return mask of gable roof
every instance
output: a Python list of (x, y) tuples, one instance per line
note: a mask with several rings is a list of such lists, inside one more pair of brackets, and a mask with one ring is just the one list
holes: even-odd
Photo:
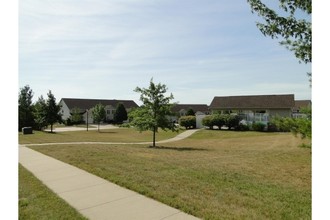
[(295, 107), (297, 108), (306, 107), (310, 107), (311, 105), (311, 100), (295, 100)]
[(302, 108), (303, 108), (311, 107), (311, 100), (295, 100), (295, 105), (293, 109), (293, 111), (297, 111), (301, 109)]
[(191, 109), (195, 112), (199, 111), (202, 112), (208, 112), (209, 110), (209, 109), (208, 105), (204, 104), (177, 104), (173, 106), (172, 111), (174, 112), (178, 112), (183, 109), (186, 110)]
[(267, 109), (271, 108), (276, 109), (293, 108), (295, 104), (294, 99), (294, 94), (289, 94), (285, 95), (261, 95), (239, 96), (232, 96), (214, 97), (209, 108), (214, 109)]
[(133, 100), (120, 100), (112, 99), (114, 100), (96, 99), (87, 99), (67, 98), (62, 98), (61, 101), (65, 102), (69, 109), (75, 108), (76, 107), (82, 109), (82, 110), (94, 108), (93, 107), (96, 105), (100, 103), (105, 106), (110, 105), (114, 107), (116, 107), (118, 103), (122, 103), (125, 107), (127, 109), (135, 107), (139, 107), (138, 106)]

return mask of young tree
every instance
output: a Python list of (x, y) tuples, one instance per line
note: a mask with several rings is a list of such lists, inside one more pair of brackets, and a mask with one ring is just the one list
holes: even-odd
[(284, 40), (280, 41), (280, 44), (286, 46), (289, 50), (293, 51), (296, 57), (301, 61), (305, 63), (312, 63), (312, 25), (310, 21), (306, 19), (299, 19), (296, 13), (298, 11), (303, 12), (308, 16), (310, 16), (312, 12), (312, 0), (279, 0), (280, 6), (288, 15), (287, 17), (280, 16), (273, 10), (268, 7), (259, 0), (247, 0), (250, 5), (253, 13), (254, 11), (265, 20), (265, 24), (261, 23), (257, 23), (257, 26), (264, 35), (274, 38), (282, 37)]
[(71, 113), (70, 119), (71, 117), (71, 122), (74, 126), (74, 124), (79, 124), (83, 121), (83, 117), (82, 113), (80, 109), (76, 107), (75, 107), (71, 110), (70, 115)]
[(47, 122), (46, 117), (47, 106), (46, 102), (43, 97), (44, 96), (40, 96), (38, 99), (38, 100), (34, 105), (34, 112), (33, 110), (34, 118), (37, 130), (41, 130), (45, 127), (47, 126)]
[(61, 106), (57, 104), (56, 103), (56, 99), (50, 90), (49, 89), (48, 95), (47, 93), (48, 98), (46, 102), (46, 119), (47, 125), (51, 125), (51, 134), (53, 131), (53, 124), (57, 122), (62, 122), (62, 118), (60, 112)]
[(169, 129), (175, 132), (176, 128), (168, 116), (172, 114), (171, 109), (173, 105), (169, 103), (174, 98), (172, 94), (166, 98), (165, 94), (167, 91), (166, 85), (162, 84), (154, 84), (152, 78), (150, 82), (149, 88), (140, 88), (138, 87), (133, 91), (141, 93), (140, 99), (143, 104), (141, 107), (135, 109), (129, 113), (129, 117), (131, 121), (130, 124), (137, 128), (138, 130), (142, 131), (151, 130), (153, 133), (153, 147), (155, 147), (156, 131), (157, 133), (159, 128), (165, 131)]
[(20, 91), (18, 101), (19, 122), (19, 127), (18, 125), (19, 132), (23, 127), (30, 126), (34, 126), (33, 107), (32, 103), (33, 93), (32, 89), (28, 86), (30, 85), (27, 85), (20, 89)]
[(98, 125), (98, 131), (100, 131), (99, 128), (101, 121), (103, 121), (105, 119), (106, 115), (105, 107), (100, 103), (96, 105), (92, 110), (92, 115), (94, 122), (96, 122)]
[(114, 116), (114, 121), (117, 123), (121, 123), (125, 120), (127, 120), (127, 113), (126, 109), (122, 103), (118, 103), (116, 109)]

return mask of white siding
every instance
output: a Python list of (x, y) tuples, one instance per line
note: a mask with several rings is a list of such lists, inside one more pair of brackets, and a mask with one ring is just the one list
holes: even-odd
[(60, 112), (62, 115), (62, 119), (65, 120), (69, 118), (70, 116), (70, 110), (63, 100), (60, 101), (61, 108)]

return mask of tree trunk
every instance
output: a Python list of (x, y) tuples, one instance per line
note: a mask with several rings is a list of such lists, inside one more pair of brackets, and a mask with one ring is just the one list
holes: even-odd
[(51, 124), (51, 133), (53, 133), (53, 124)]
[(155, 144), (156, 131), (156, 127), (154, 127), (153, 132), (153, 147), (157, 146)]

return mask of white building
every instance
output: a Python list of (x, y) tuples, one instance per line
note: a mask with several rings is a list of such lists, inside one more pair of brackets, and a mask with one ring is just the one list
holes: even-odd
[(127, 112), (131, 109), (139, 106), (134, 101), (130, 100), (118, 100), (114, 99), (110, 100), (100, 99), (86, 99), (66, 98), (62, 98), (60, 102), (61, 108), (60, 113), (62, 114), (62, 118), (63, 120), (67, 120), (71, 115), (72, 110), (75, 109), (79, 109), (80, 113), (83, 115), (83, 119), (86, 123), (87, 119), (87, 114), (88, 116), (88, 123), (93, 123), (92, 108), (96, 106), (97, 104), (101, 104), (105, 106), (106, 114), (106, 121), (110, 121), (113, 120), (115, 111), (118, 104), (121, 103), (123, 104)]

